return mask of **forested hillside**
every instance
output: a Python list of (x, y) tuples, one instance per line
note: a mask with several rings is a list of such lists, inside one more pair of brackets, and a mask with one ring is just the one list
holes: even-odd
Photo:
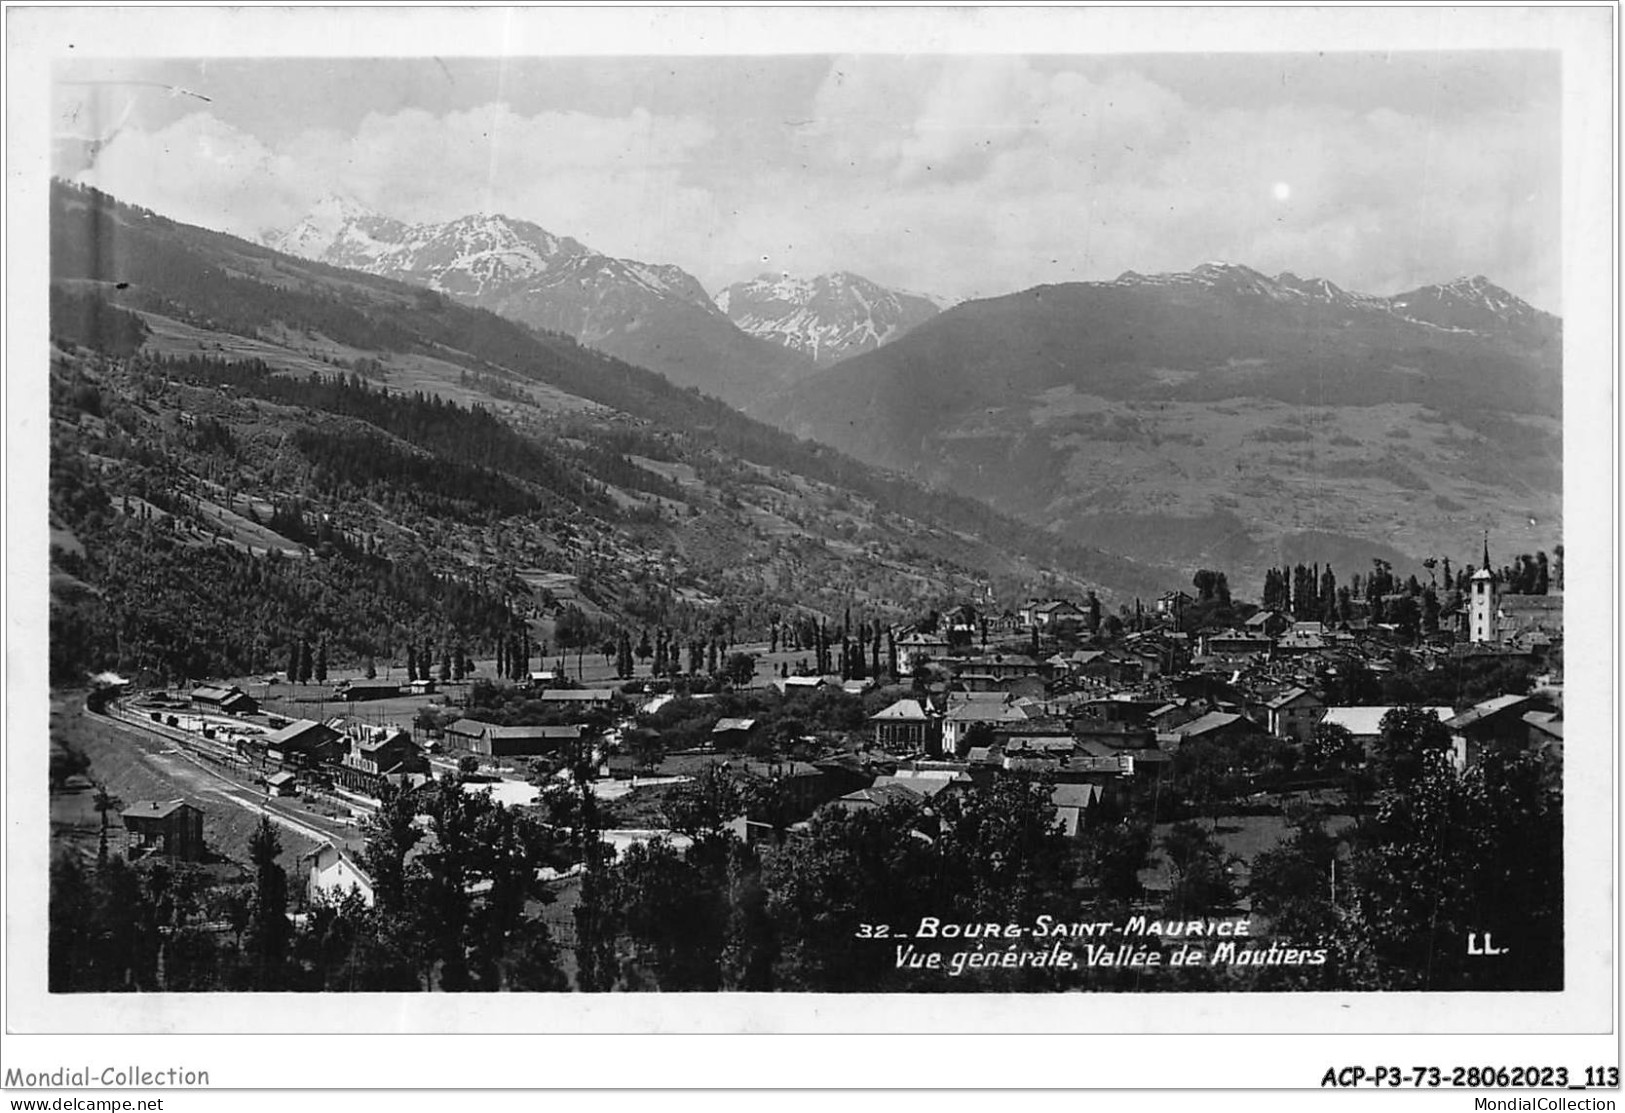
[(1005, 518), (979, 502), (927, 490), (771, 428), (644, 370), (424, 291), (299, 260), (123, 205), (95, 192), (58, 185), (53, 196), (52, 391), (53, 675), (64, 681), (106, 667), (190, 677), (279, 667), (303, 645), (321, 644), (335, 664), (387, 659), (422, 641), (477, 650), (514, 638), (559, 650), (629, 625), (695, 632), (725, 625), (746, 637), (793, 613), (901, 616), (961, 597), (1010, 598), (1051, 585), (1092, 586), (1121, 601), (1159, 589), (1157, 573)]
[(1451, 551), (1484, 530), (1524, 548), (1549, 547), (1561, 538), (1562, 448), (1562, 323), (1480, 277), (1383, 298), (1344, 291), (1328, 282), (1210, 262), (1189, 272), (1047, 286), (958, 305), (892, 343), (806, 378), (751, 411), (870, 462), (988, 502), (1055, 531), (1138, 559), (1225, 566), (1257, 576), (1272, 561), (1294, 558), (1361, 566), (1376, 555), (1415, 568), (1426, 555)]

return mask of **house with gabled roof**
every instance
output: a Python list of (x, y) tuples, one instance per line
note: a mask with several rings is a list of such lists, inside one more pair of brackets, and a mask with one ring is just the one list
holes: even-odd
[(1277, 637), (1292, 627), (1292, 621), (1278, 610), (1268, 609), (1259, 611), (1244, 621), (1243, 628), (1248, 634), (1270, 638)]
[(1171, 732), (1182, 743), (1195, 740), (1212, 741), (1223, 743), (1235, 742), (1264, 733), (1257, 725), (1239, 713), (1214, 710), (1206, 713), (1196, 719), (1172, 728)]
[(298, 794), (299, 786), (297, 775), (288, 769), (271, 774), (264, 779), (264, 785), (269, 795), (280, 797), (292, 796)]
[(1086, 613), (1079, 607), (1064, 599), (1052, 599), (1043, 601), (1030, 601), (1021, 608), (1020, 617), (1023, 625), (1031, 628), (1046, 629), (1054, 627), (1066, 622), (1082, 622), (1086, 617)]
[(1528, 725), (1523, 716), (1530, 708), (1530, 698), (1522, 695), (1506, 694), (1483, 701), (1445, 721), (1445, 725), (1453, 737), (1453, 756), (1458, 767), (1470, 767), (1477, 764), (1484, 751), (1492, 747), (1525, 748), (1529, 740)]
[(1056, 783), (1051, 790), (1051, 802), (1055, 810), (1055, 818), (1063, 833), (1070, 837), (1076, 837), (1083, 830), (1088, 813), (1099, 804), (1105, 791), (1101, 785), (1092, 783)]
[(1560, 746), (1564, 737), (1564, 726), (1562, 713), (1558, 711), (1526, 711), (1522, 717), (1524, 722), (1530, 727), (1531, 746), (1536, 746), (1555, 743)]
[(119, 814), (129, 837), (129, 852), (132, 857), (142, 853), (152, 852), (185, 861), (198, 861), (204, 854), (203, 811), (181, 798), (167, 801), (145, 800), (135, 801)]
[(1015, 733), (1007, 735), (1001, 735), (998, 740), (1006, 757), (1015, 756), (1039, 756), (1058, 759), (1072, 755), (1078, 747), (1078, 741), (1069, 734), (1038, 734)]
[(1269, 657), (1275, 643), (1271, 637), (1249, 632), (1230, 630), (1206, 633), (1199, 638), (1199, 653), (1202, 657), (1225, 659), (1255, 659)]
[(1041, 674), (1041, 664), (1030, 655), (1018, 653), (986, 653), (979, 655), (955, 659), (954, 666), (961, 674), (968, 673), (982, 674), (997, 679), (1037, 676)]
[(934, 801), (948, 794), (961, 792), (971, 787), (972, 780), (968, 773), (962, 771), (940, 770), (913, 770), (900, 768), (896, 773), (878, 777), (872, 787), (882, 789), (888, 786), (898, 786), (908, 789), (928, 801)]
[(894, 643), (898, 652), (899, 666), (904, 672), (911, 672), (921, 664), (949, 657), (951, 650), (950, 644), (946, 639), (933, 634), (929, 635), (915, 631), (896, 638)]
[(989, 692), (986, 698), (968, 698), (977, 695), (972, 693), (955, 693), (942, 720), (944, 753), (957, 753), (965, 736), (974, 726), (985, 725), (991, 729), (1002, 725), (1025, 723), (1031, 718), (1023, 709), (1015, 705), (1008, 697)]
[(474, 750), (489, 729), (496, 725), (466, 716), (443, 726), (443, 734), (448, 745), (454, 748)]
[(1146, 726), (1152, 714), (1167, 706), (1168, 700), (1145, 698), (1126, 692), (1120, 692), (1096, 698), (1086, 700), (1076, 705), (1074, 718), (1091, 720), (1098, 723), (1113, 724), (1129, 728), (1138, 728)]
[(1534, 753), (1556, 761), (1560, 769), (1563, 754), (1564, 738), (1563, 716), (1561, 711), (1526, 711), (1522, 717), (1529, 730), (1528, 747)]
[(712, 743), (720, 747), (730, 749), (744, 747), (755, 734), (759, 722), (753, 718), (725, 718), (718, 719), (711, 732), (710, 738)]
[(1205, 713), (1202, 707), (1189, 698), (1179, 697), (1160, 705), (1150, 711), (1142, 720), (1149, 729), (1160, 732), (1172, 731), (1182, 724), (1193, 721)]
[(481, 742), (474, 747), (474, 752), (495, 757), (519, 757), (540, 756), (566, 750), (582, 741), (587, 729), (582, 724), (547, 724), (540, 725), (494, 726), (487, 730)]
[(781, 694), (808, 693), (835, 686), (840, 683), (838, 679), (821, 675), (794, 675), (776, 679), (771, 682)]
[(258, 703), (236, 686), (200, 685), (190, 691), (190, 701), (202, 709), (236, 715), (251, 715), (258, 711)]
[(904, 697), (869, 717), (869, 722), (874, 726), (874, 745), (878, 749), (896, 753), (913, 753), (941, 747), (941, 719), (918, 700)]
[(993, 675), (966, 671), (956, 673), (950, 684), (950, 691), (960, 691), (981, 694), (1005, 691), (1004, 683)]
[(309, 767), (337, 762), (343, 751), (340, 732), (328, 724), (305, 719), (296, 720), (258, 740), (269, 762), (286, 766)]
[(1548, 642), (1562, 637), (1564, 629), (1564, 596), (1560, 593), (1543, 595), (1510, 593), (1498, 595), (1495, 600), (1494, 628), (1497, 639), (1504, 642)]
[(1329, 644), (1326, 634), (1320, 623), (1296, 623), (1292, 629), (1287, 631), (1276, 639), (1275, 646), (1276, 653), (1281, 655), (1298, 656), (1325, 651)]
[(340, 681), (334, 688), (334, 699), (346, 702), (358, 702), (396, 698), (403, 693), (403, 685), (396, 681), (372, 679), (351, 679)]
[(1303, 687), (1293, 686), (1282, 691), (1266, 703), (1268, 729), (1270, 734), (1281, 739), (1302, 743), (1310, 738), (1324, 711), (1324, 701), (1313, 692)]
[(407, 771), (419, 771), (428, 767), (421, 750), (406, 731), (398, 728), (358, 723), (350, 723), (345, 735), (349, 749), (344, 758), (345, 765), (362, 771), (374, 773), (388, 773), (399, 767)]
[(1067, 652), (1058, 652), (1045, 659), (1044, 664), (1054, 676), (1069, 675), (1074, 676), (1099, 675), (1103, 677), (1108, 675), (1111, 659), (1106, 650), (1100, 649), (1078, 649)]
[(302, 860), (306, 865), (306, 898), (309, 903), (339, 900), (352, 893), (356, 894), (368, 908), (375, 903), (375, 885), (370, 875), (355, 857), (329, 840), (302, 856)]
[(617, 699), (616, 690), (608, 688), (585, 688), (577, 689), (549, 688), (533, 694), (532, 698), (549, 707), (559, 707), (575, 710), (587, 711), (610, 708)]
[(504, 726), (466, 717), (447, 725), (444, 732), (448, 746), (481, 755), (496, 757), (538, 756), (557, 752), (582, 741), (587, 729), (579, 724), (563, 724)]
[(878, 809), (893, 804), (917, 805), (923, 802), (924, 796), (914, 788), (887, 778), (884, 783), (878, 781), (870, 786), (852, 791), (831, 802), (831, 806), (853, 811)]

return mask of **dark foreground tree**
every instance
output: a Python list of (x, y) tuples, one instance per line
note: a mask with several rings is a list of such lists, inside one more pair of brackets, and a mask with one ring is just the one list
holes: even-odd
[[(1337, 899), (1338, 869), (1342, 869), (1345, 895), (1349, 887), (1347, 852), (1341, 840), (1327, 832), (1323, 815), (1307, 809), (1289, 818), (1291, 833), (1276, 847), (1260, 852), (1252, 863), (1248, 890), (1254, 912), (1269, 921), (1271, 939), (1284, 946), (1304, 948), (1330, 947), (1340, 925)], [(1340, 977), (1334, 964), (1269, 967), (1260, 972), (1259, 988), (1312, 990), (1334, 988)]]
[(1150, 825), (1142, 822), (1100, 823), (1086, 829), (1080, 838), (1080, 864), (1085, 877), (1092, 882), (1099, 900), (1125, 906), (1140, 899), (1143, 889), (1140, 874), (1149, 864), (1153, 839)]
[(1459, 771), (1450, 760), (1447, 735), (1433, 717), (1407, 709), (1384, 718), (1382, 776), (1375, 814), (1357, 838), (1347, 898), (1340, 897), (1339, 958), (1345, 982), (1363, 989), (1450, 990), (1562, 989), (1563, 985), (1563, 830), (1560, 781), (1543, 755), (1489, 748), (1475, 765)]
[[(852, 813), (831, 809), (815, 814), (805, 835), (789, 843), (770, 860), (766, 874), (767, 906), (781, 948), (774, 979), (780, 989), (825, 992), (874, 992), (928, 981), (921, 975), (898, 969), (892, 945), (863, 935), (861, 925), (892, 925), (911, 934), (924, 915), (945, 915), (944, 906), (934, 901), (935, 854), (915, 829), (921, 818), (918, 809), (902, 803)], [(944, 989), (939, 978), (926, 989)]]
[(254, 891), (247, 936), (247, 988), (265, 991), (290, 988), (287, 965), (289, 945), (293, 935), (293, 928), (287, 914), (287, 876), (277, 861), (282, 849), (276, 827), (263, 815), (250, 840), (249, 848), (251, 861), (255, 870)]
[(1225, 913), (1234, 906), (1237, 896), (1231, 870), (1234, 858), (1226, 853), (1210, 831), (1193, 821), (1184, 821), (1174, 825), (1159, 841), (1159, 846), (1169, 867), (1173, 883), (1164, 908), (1168, 915), (1179, 920)]
[(119, 811), (124, 805), (122, 799), (109, 791), (104, 783), (97, 783), (92, 803), (99, 816), (98, 865), (105, 865), (108, 859), (109, 845), (109, 813)]

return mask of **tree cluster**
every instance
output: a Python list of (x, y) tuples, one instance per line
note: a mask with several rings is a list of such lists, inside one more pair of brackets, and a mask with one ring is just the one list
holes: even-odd
[(1340, 594), (1335, 573), (1329, 564), (1323, 570), (1318, 563), (1310, 566), (1300, 563), (1290, 567), (1272, 567), (1266, 570), (1262, 591), (1261, 604), (1263, 608), (1287, 614), (1299, 621), (1321, 621), (1330, 624), (1349, 619), (1352, 597)]

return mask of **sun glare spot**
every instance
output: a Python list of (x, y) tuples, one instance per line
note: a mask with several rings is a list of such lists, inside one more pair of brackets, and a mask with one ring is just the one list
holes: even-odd
[(1289, 199), (1291, 195), (1291, 188), (1289, 184), (1285, 182), (1276, 182), (1272, 188), (1272, 194), (1277, 201), (1285, 201)]

